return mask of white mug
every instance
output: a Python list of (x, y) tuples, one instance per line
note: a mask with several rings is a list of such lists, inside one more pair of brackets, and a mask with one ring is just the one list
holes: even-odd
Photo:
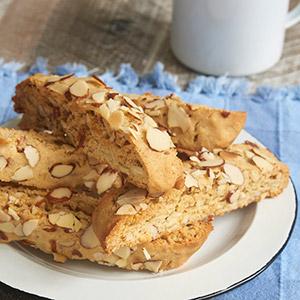
[(199, 72), (214, 75), (221, 75), (226, 74), (235, 76), (252, 74), (261, 72), (273, 66), (281, 57), (284, 39), (285, 29), (293, 25), (300, 20), (300, 4), (288, 13), (289, 0), (173, 0), (173, 17), (171, 35), (171, 46), (176, 57), (185, 65)]

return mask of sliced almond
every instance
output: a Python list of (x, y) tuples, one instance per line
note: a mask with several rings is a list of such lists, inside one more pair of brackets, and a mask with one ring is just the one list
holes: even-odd
[(236, 191), (231, 194), (230, 195), (228, 201), (229, 199), (229, 203), (234, 203), (238, 201), (240, 197), (241, 192), (238, 190)]
[(117, 260), (115, 264), (120, 268), (125, 268), (127, 265), (127, 260), (123, 259), (118, 259), (120, 260)]
[(88, 189), (92, 189), (95, 184), (95, 182), (93, 181), (85, 181), (84, 184), (84, 186), (88, 188)]
[(3, 211), (4, 210), (0, 209), (0, 222), (9, 222), (11, 220), (11, 216)]
[(258, 168), (262, 171), (269, 171), (269, 172), (273, 170), (273, 165), (263, 158), (259, 156), (254, 156), (252, 159), (252, 160)]
[(126, 246), (124, 246), (120, 248), (119, 249), (114, 251), (113, 253), (121, 258), (126, 260), (126, 259), (130, 256), (131, 252), (130, 248)]
[(157, 123), (150, 117), (151, 116), (145, 115), (144, 119), (144, 123), (146, 128), (151, 127), (157, 127)]
[(75, 96), (78, 97), (83, 97), (87, 95), (89, 90), (88, 84), (83, 80), (79, 79), (69, 88), (70, 93)]
[(15, 228), (14, 233), (15, 234), (19, 237), (20, 237), (24, 236), (23, 227), (23, 225), (22, 224), (18, 224)]
[(11, 178), (12, 180), (17, 181), (24, 181), (30, 179), (34, 177), (33, 175), (33, 171), (29, 165), (27, 165), (18, 169)]
[(121, 128), (124, 122), (124, 113), (120, 110), (116, 111), (113, 111), (115, 112), (111, 113), (109, 118), (108, 121), (112, 128), (112, 129), (117, 130)]
[(147, 260), (151, 260), (151, 256), (149, 252), (148, 252), (146, 248), (142, 248), (143, 253), (146, 259)]
[(168, 122), (168, 126), (171, 128), (177, 127), (182, 129), (183, 132), (185, 132), (190, 128), (192, 127), (192, 124), (190, 119), (188, 115), (183, 108), (180, 107), (175, 104), (177, 103), (171, 103), (168, 108), (168, 116), (167, 118)]
[(61, 215), (60, 213), (52, 213), (54, 214), (49, 214), (48, 217), (49, 221), (52, 225), (56, 225), (56, 224), (58, 220)]
[(119, 173), (111, 171), (107, 171), (107, 172), (102, 173), (98, 179), (96, 184), (97, 192), (99, 195), (111, 188)]
[(99, 111), (101, 116), (106, 120), (108, 120), (110, 115), (110, 111), (106, 104), (107, 103), (104, 103), (100, 106)]
[(96, 235), (93, 229), (92, 225), (90, 225), (84, 232), (81, 236), (80, 241), (81, 245), (85, 248), (90, 249), (100, 246), (100, 244), (99, 240)]
[[(94, 170), (91, 170), (88, 174), (83, 177), (83, 180), (88, 181), (92, 181), (93, 179), (93, 181), (98, 179), (99, 175), (97, 171), (93, 169)], [(103, 170), (99, 173), (101, 174), (101, 173)]]
[(256, 155), (251, 151), (246, 150), (244, 153), (245, 153), (245, 156), (249, 159), (251, 159)]
[(73, 229), (74, 225), (74, 215), (71, 213), (67, 213), (63, 215), (60, 215), (56, 222), (56, 225), (61, 227), (66, 228)]
[(200, 163), (200, 161), (198, 157), (194, 156), (190, 156), (189, 159), (194, 162), (199, 163)]
[(123, 98), (127, 104), (131, 107), (135, 108), (139, 108), (138, 105), (135, 105), (137, 104), (128, 97), (127, 96), (123, 96)]
[(31, 235), (32, 232), (37, 228), (39, 221), (38, 219), (31, 219), (33, 220), (26, 221), (23, 225), (23, 232), (25, 236), (27, 236)]
[(203, 160), (208, 160), (206, 161), (210, 160), (214, 160), (216, 158), (214, 154), (208, 151), (204, 151), (199, 154), (199, 155), (202, 161)]
[(162, 108), (166, 106), (165, 101), (161, 99), (157, 99), (159, 100), (155, 100), (150, 102), (145, 103), (143, 106), (144, 107), (147, 109), (151, 109), (155, 108), (155, 110)]
[(120, 101), (112, 99), (109, 99), (106, 103), (107, 106), (111, 114), (112, 113), (115, 111), (119, 110), (120, 106)]
[(135, 263), (131, 265), (131, 269), (135, 271), (137, 271), (141, 269), (143, 265), (143, 263)]
[(159, 151), (164, 151), (170, 149), (173, 145), (173, 144), (170, 137), (167, 132), (159, 130), (158, 128), (154, 128), (150, 127), (147, 129), (146, 136), (146, 137), (150, 147), (154, 150)]
[(15, 226), (11, 223), (6, 222), (4, 223), (0, 223), (0, 231), (7, 233), (13, 233), (15, 229)]
[(68, 201), (72, 196), (72, 191), (67, 187), (59, 187), (52, 190), (52, 191), (48, 193), (47, 198), (51, 203), (58, 203)]
[(223, 165), (224, 164), (224, 160), (221, 158), (216, 158), (214, 159), (202, 161), (201, 160), (199, 164), (198, 162), (198, 166), (204, 168), (210, 168), (219, 167)]
[(2, 171), (8, 164), (8, 162), (4, 156), (0, 156), (0, 171)]
[(39, 161), (40, 159), (40, 155), (37, 149), (34, 147), (30, 145), (29, 146), (25, 146), (24, 151), (25, 156), (28, 162), (31, 167), (35, 167)]
[(103, 103), (105, 100), (106, 93), (105, 91), (101, 91), (101, 92), (94, 93), (92, 96), (92, 98), (95, 102), (99, 103)]
[(232, 160), (236, 159), (240, 157), (240, 155), (236, 153), (227, 151), (220, 151), (218, 154), (219, 156), (225, 160)]
[(257, 148), (253, 148), (252, 151), (257, 155), (265, 159), (266, 160), (271, 163), (275, 163), (277, 161), (267, 149)]
[(130, 204), (124, 204), (126, 205), (122, 205), (116, 212), (115, 215), (135, 215), (137, 212), (135, 208)]
[(54, 165), (49, 169), (49, 171), (52, 177), (58, 178), (62, 178), (69, 175), (73, 172), (75, 168), (75, 164), (66, 164), (58, 163)]
[(145, 270), (146, 269), (150, 271), (155, 273), (159, 272), (159, 270), (162, 264), (162, 261), (148, 261), (144, 263)]
[(199, 187), (198, 182), (198, 180), (189, 174), (186, 174), (185, 179), (185, 187), (188, 188), (195, 187)]
[(137, 188), (133, 188), (118, 197), (117, 202), (119, 205), (130, 204), (136, 204), (141, 202), (145, 200), (147, 193), (145, 190)]
[(223, 167), (225, 174), (228, 175), (231, 182), (232, 183), (238, 185), (242, 185), (244, 182), (244, 177), (242, 171), (237, 167), (231, 164), (225, 163)]
[(8, 209), (8, 213), (14, 220), (19, 221), (20, 219), (20, 218), (17, 213), (13, 208), (9, 207)]

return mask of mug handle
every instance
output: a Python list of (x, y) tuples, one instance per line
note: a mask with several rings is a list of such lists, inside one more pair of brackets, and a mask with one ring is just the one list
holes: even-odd
[(300, 3), (290, 11), (287, 16), (286, 23), (285, 25), (286, 29), (291, 27), (300, 21)]

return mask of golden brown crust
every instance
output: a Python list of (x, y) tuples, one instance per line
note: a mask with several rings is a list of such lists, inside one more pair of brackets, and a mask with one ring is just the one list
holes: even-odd
[(14, 99), (16, 111), (24, 113), (21, 124), (22, 128), (46, 129), (53, 130), (55, 135), (62, 135), (66, 132), (68, 141), (76, 147), (81, 147), (86, 154), (99, 160), (100, 163), (108, 163), (112, 168), (128, 175), (128, 180), (137, 186), (147, 189), (152, 194), (164, 192), (173, 187), (178, 177), (182, 176), (182, 164), (176, 156), (176, 151), (168, 134), (158, 129), (155, 121), (144, 113), (142, 109), (134, 104), (131, 99), (120, 94), (105, 86), (94, 78), (57, 77), (38, 74), (29, 78), (18, 85)]
[(180, 98), (173, 94), (165, 97), (161, 97), (155, 96), (149, 93), (142, 95), (131, 95), (135, 102), (143, 108), (145, 112), (150, 116), (161, 126), (168, 129), (175, 145), (179, 148), (198, 151), (202, 146), (210, 150), (217, 148), (226, 148), (231, 144), (245, 126), (246, 118), (246, 112), (231, 111), (213, 108), (202, 105), (190, 104), (183, 102)]
[(269, 197), (273, 197), (281, 193), (288, 183), (289, 173), (287, 166), (276, 159), (274, 155), (264, 148), (247, 144), (231, 145), (226, 151), (217, 150), (214, 155), (209, 152), (199, 153), (185, 162), (185, 172), (184, 187), (177, 189), (173, 189), (158, 198), (130, 196), (124, 197), (135, 188), (129, 187), (119, 190), (113, 190), (103, 197), (93, 215), (93, 225), (96, 233), (106, 251), (110, 252), (121, 246), (130, 246), (157, 238), (162, 234), (176, 230), (182, 226), (212, 216), (223, 215), (223, 214)]
[(130, 270), (147, 270), (155, 272), (166, 270), (178, 267), (182, 264), (194, 253), (198, 250), (212, 230), (211, 222), (198, 222), (192, 225), (184, 227), (170, 235), (166, 235), (149, 243), (145, 243), (132, 248), (123, 248), (111, 255), (105, 254), (96, 237), (91, 230), (91, 214), (97, 204), (98, 199), (89, 197), (82, 193), (74, 194), (70, 200), (55, 204), (47, 202), (46, 192), (26, 189), (1, 186), (0, 201), (0, 242), (8, 243), (14, 241), (21, 241), (48, 254), (52, 254), (56, 261), (63, 262), (68, 259), (81, 260), (89, 260), (101, 264), (120, 267)]

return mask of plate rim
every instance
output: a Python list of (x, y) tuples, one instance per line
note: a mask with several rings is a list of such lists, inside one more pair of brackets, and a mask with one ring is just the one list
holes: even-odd
[(270, 267), (275, 260), (282, 252), (286, 247), (294, 231), (297, 217), (298, 213), (298, 197), (294, 182), (291, 177), (289, 175), (289, 179), (292, 185), (295, 197), (294, 199), (295, 201), (295, 207), (294, 218), (289, 232), (287, 238), (280, 249), (277, 252), (264, 266), (252, 274), (237, 282), (224, 289), (205, 295), (189, 299), (192, 300), (200, 300), (207, 299), (212, 297), (219, 296), (227, 292), (232, 291), (241, 286), (249, 282), (258, 276)]
[[(187, 298), (191, 300), (202, 299), (207, 299), (211, 297), (220, 295), (239, 287), (246, 283), (250, 281), (266, 270), (274, 261), (286, 247), (294, 231), (296, 221), (298, 213), (298, 197), (294, 182), (290, 176), (289, 181), (291, 184), (293, 195), (294, 204), (295, 208), (294, 209), (293, 220), (291, 220), (290, 227), (287, 233), (286, 238), (282, 243), (281, 246), (275, 254), (260, 268), (251, 274), (240, 280), (223, 289), (204, 295), (198, 296), (191, 298)], [(4, 284), (18, 290), (22, 292), (28, 293), (30, 295), (36, 295), (40, 297), (49, 297), (38, 293), (37, 294), (12, 286), (5, 282), (1, 281)], [(9, 126), (18, 120), (20, 118), (15, 118), (5, 123), (0, 125), (2, 127)], [(261, 142), (258, 140), (247, 131), (243, 130), (247, 135), (249, 135), (259, 143)]]

